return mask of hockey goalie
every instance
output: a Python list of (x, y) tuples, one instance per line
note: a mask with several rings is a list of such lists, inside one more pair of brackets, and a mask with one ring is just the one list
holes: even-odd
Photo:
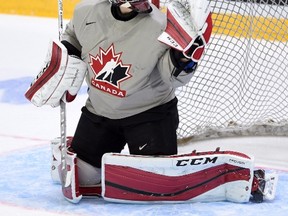
[[(179, 122), (179, 116), (177, 106), (176, 88), (186, 85), (196, 71), (208, 46), (212, 31), (212, 18), (208, 0), (183, 0), (173, 1), (168, 5), (167, 16), (147, 0), (95, 0), (93, 1), (81, 1), (76, 7), (72, 18), (67, 25), (60, 42), (52, 40), (44, 66), (29, 88), (25, 95), (27, 99), (37, 106), (49, 105), (55, 108), (64, 102), (73, 101), (82, 85), (84, 78), (88, 86), (88, 96), (73, 137), (62, 136), (51, 143), (52, 153), (51, 175), (53, 180), (61, 184), (64, 197), (72, 203), (77, 203), (85, 196), (97, 196), (113, 202), (139, 202), (143, 203), (160, 202), (178, 202), (219, 201), (223, 200), (242, 203), (251, 199), (257, 202), (274, 198), (277, 180), (277, 176), (270, 175), (261, 170), (255, 172), (253, 157), (238, 152), (222, 151), (194, 152), (178, 156), (177, 147), (177, 129)], [(130, 154), (120, 154), (127, 144)]]

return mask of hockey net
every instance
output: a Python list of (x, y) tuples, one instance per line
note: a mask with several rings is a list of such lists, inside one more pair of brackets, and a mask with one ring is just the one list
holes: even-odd
[[(189, 141), (204, 138), (225, 137), (239, 135), (288, 135), (288, 45), (288, 0), (210, 0), (211, 5), (213, 24), (213, 33), (203, 58), (200, 62), (197, 71), (189, 84), (177, 90), (179, 102), (180, 125), (178, 131), (179, 141)], [(164, 11), (169, 1), (152, 1), (160, 6)]]

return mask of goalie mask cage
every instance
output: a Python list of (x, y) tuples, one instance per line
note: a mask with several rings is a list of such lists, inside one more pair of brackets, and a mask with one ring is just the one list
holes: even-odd
[[(288, 117), (288, 23), (288, 0), (211, 0), (210, 5), (212, 10), (213, 32), (205, 53), (194, 76), (187, 85), (178, 89), (176, 93), (179, 100), (180, 125), (178, 131), (179, 142), (188, 141), (205, 138), (226, 137), (238, 135), (288, 135), (287, 123)], [(168, 1), (154, 1), (153, 3), (165, 9)]]

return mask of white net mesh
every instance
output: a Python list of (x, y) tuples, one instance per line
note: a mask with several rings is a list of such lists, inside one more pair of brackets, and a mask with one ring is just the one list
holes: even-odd
[[(201, 61), (197, 71), (189, 84), (177, 90), (177, 95), (179, 100), (180, 124), (178, 131), (179, 138), (183, 140), (193, 138), (238, 135), (264, 135), (268, 134), (279, 135), (288, 135), (288, 130), (286, 126), (288, 118), (288, 43), (288, 0), (210, 0), (211, 5), (213, 24), (213, 33), (204, 57)], [(160, 1), (160, 6), (165, 7), (168, 1)]]

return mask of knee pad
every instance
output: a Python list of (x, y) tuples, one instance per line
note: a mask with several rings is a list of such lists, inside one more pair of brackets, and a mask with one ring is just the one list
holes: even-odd
[(100, 183), (101, 181), (101, 169), (93, 166), (79, 158), (77, 158), (78, 172), (78, 178), (80, 186), (95, 185)]

